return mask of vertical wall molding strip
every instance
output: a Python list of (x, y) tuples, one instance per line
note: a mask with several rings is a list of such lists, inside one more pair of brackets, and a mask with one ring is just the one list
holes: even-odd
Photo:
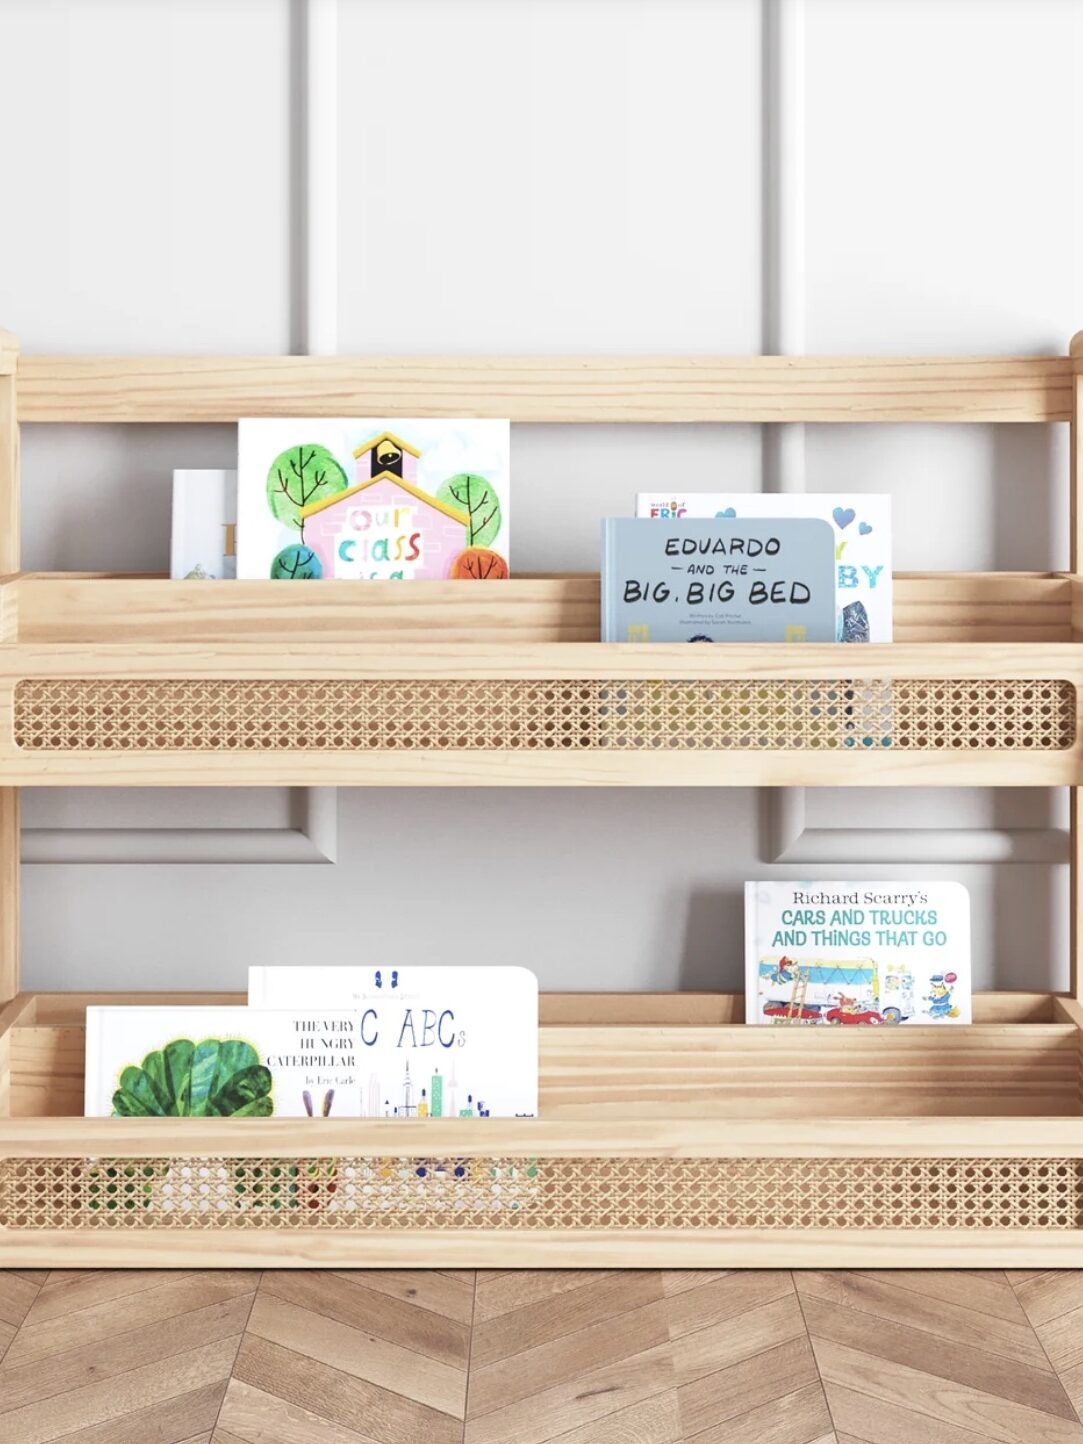
[[(805, 247), (805, 0), (762, 0), (761, 22), (762, 162), (762, 349), (766, 354), (801, 355), (806, 350)], [(762, 427), (762, 489), (771, 492), (801, 492), (805, 490), (805, 427), (801, 424), (767, 424)], [(776, 862), (799, 841), (805, 825), (806, 799), (803, 788), (766, 788), (761, 795), (763, 861)]]
[[(304, 354), (329, 355), (337, 353), (338, 274), (337, 153), (338, 125), (338, 0), (301, 0), (290, 18), (291, 65), (300, 149), (290, 181), (295, 190), (291, 212), (301, 217), (291, 281), (297, 295), (291, 312), (300, 319), (300, 344)], [(27, 865), (325, 864), (337, 861), (337, 792), (336, 788), (290, 788), (288, 828), (42, 828), (22, 831), (22, 861)], [(3, 897), (16, 883), (0, 877), (0, 983), (5, 971), (4, 956), (18, 945), (4, 936)], [(13, 802), (0, 794), (0, 829), (18, 827), (17, 793)], [(17, 538), (14, 551), (0, 571), (18, 569)], [(0, 438), (6, 435), (0, 390)]]
[(303, 282), (303, 352), (310, 355), (335, 355), (338, 349), (338, 83), (338, 0), (304, 0), (303, 65)]
[[(762, 21), (763, 244), (762, 349), (766, 354), (799, 356), (806, 352), (805, 237), (805, 0), (763, 0)], [(768, 492), (802, 492), (805, 488), (805, 428), (799, 423), (763, 426), (763, 485)]]
[[(806, 0), (762, 0), (763, 268), (762, 349), (766, 354), (799, 355), (806, 353)], [(761, 809), (761, 856), (769, 864), (835, 866), (843, 871), (858, 864), (897, 865), (993, 863), (1063, 864), (1070, 856), (1069, 832), (1059, 829), (974, 829), (936, 830), (900, 828), (851, 829), (808, 828), (805, 788), (764, 788)], [(805, 426), (800, 424), (763, 426), (763, 490), (773, 492), (804, 492), (807, 478)]]

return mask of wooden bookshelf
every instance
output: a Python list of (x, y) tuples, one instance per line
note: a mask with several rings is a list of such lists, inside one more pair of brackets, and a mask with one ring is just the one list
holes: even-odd
[[(271, 583), (209, 583), (19, 571), (17, 422), (223, 422), (254, 414), (504, 415), (530, 422), (838, 421), (1067, 422), (1079, 456), (1080, 358), (368, 358), (20, 358), (14, 338), (0, 335), (0, 1266), (297, 1266), (1083, 1266), (1083, 1011), (1079, 996), (1083, 645), (1079, 467), (1072, 470), (1072, 570), (1067, 573), (902, 574), (895, 579), (895, 642), (889, 646), (603, 646), (598, 640), (598, 577), (520, 577), (493, 585), (321, 583), (298, 594)], [(1072, 789), (1072, 979), (1069, 993), (979, 994), (971, 1028), (745, 1029), (741, 1000), (724, 994), (555, 995), (543, 998), (539, 1120), (88, 1120), (81, 1117), (85, 1007), (96, 1002), (238, 1002), (232, 995), (45, 993), (19, 991), (18, 789), (44, 785), (238, 785), (1063, 785)]]

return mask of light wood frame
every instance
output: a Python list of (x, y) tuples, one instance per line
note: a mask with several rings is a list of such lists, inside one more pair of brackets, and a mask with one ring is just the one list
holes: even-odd
[[(296, 1266), (306, 1264), (514, 1266), (693, 1265), (1083, 1265), (1083, 1007), (1080, 1002), (1083, 733), (1082, 338), (1061, 358), (27, 358), (0, 332), (0, 1220), (0, 1265)], [(719, 785), (1067, 785), (1071, 790), (1072, 929), (1070, 994), (981, 994), (970, 1030), (746, 1030), (739, 1000), (725, 995), (572, 995), (543, 998), (542, 1119), (439, 1122), (424, 1144), (466, 1160), (593, 1161), (634, 1170), (666, 1164), (776, 1163), (811, 1181), (823, 1159), (901, 1167), (1019, 1166), (1012, 1227), (930, 1227), (919, 1193), (907, 1226), (723, 1228), (607, 1227), (419, 1230), (102, 1228), (80, 1201), (103, 1156), (136, 1164), (205, 1159), (341, 1160), (386, 1154), (415, 1160), (418, 1130), (388, 1121), (151, 1122), (79, 1119), (84, 1008), (108, 995), (18, 992), (18, 787), (68, 784)], [(1071, 428), (1071, 560), (1068, 574), (903, 575), (896, 579), (896, 639), (891, 647), (606, 647), (597, 642), (598, 578), (518, 578), (497, 588), (320, 584), (298, 605), (268, 582), (213, 587), (151, 579), (19, 572), (17, 422), (223, 422), (246, 415), (349, 414), (503, 415), (529, 422), (1068, 422)], [(15, 691), (21, 682), (317, 679), (425, 682), (650, 679), (672, 676), (713, 683), (834, 678), (905, 681), (1043, 679), (1075, 687), (1074, 740), (1058, 749), (819, 753), (794, 750), (475, 754), (445, 747), (428, 752), (246, 753), (27, 751), (14, 740)], [(1079, 1218), (1045, 1227), (1026, 1214), (1031, 1162), (1079, 1193)], [(18, 1213), (53, 1179), (66, 1200), (61, 1229)], [(123, 995), (117, 1001), (192, 1001), (188, 994)], [(632, 1062), (647, 1071), (633, 1087), (622, 1081)], [(285, 642), (261, 641), (270, 622)]]

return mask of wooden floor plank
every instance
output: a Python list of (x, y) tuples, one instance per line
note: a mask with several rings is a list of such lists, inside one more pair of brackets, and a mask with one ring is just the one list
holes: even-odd
[[(549, 1342), (566, 1337), (592, 1325), (615, 1318), (662, 1299), (661, 1279), (657, 1271), (627, 1271), (605, 1277), (598, 1283), (560, 1292), (496, 1317), (481, 1318), (475, 1323), (471, 1348), (472, 1369), (477, 1370)], [(479, 1306), (483, 1288), (479, 1286)]]
[(61, 1444), (191, 1444), (193, 1430), (199, 1431), (194, 1437), (198, 1439), (211, 1437), (225, 1388), (225, 1382), (217, 1382), (146, 1409), (63, 1435)]
[(40, 1285), (11, 1270), (0, 1270), (0, 1324), (17, 1327), (23, 1323), (40, 1291)]
[(214, 1444), (227, 1437), (241, 1444), (376, 1444), (372, 1436), (321, 1417), (295, 1404), (233, 1378), (227, 1388), (214, 1438)]
[(1015, 1285), (1015, 1292), (1030, 1322), (1037, 1328), (1042, 1328), (1062, 1316), (1083, 1308), (1083, 1272), (1077, 1269), (1045, 1273)]
[(156, 1282), (152, 1287), (82, 1308), (73, 1313), (51, 1316), (39, 1323), (31, 1311), (4, 1359), (3, 1369), (37, 1360), (54, 1358), (65, 1351), (98, 1340), (107, 1340), (118, 1333), (129, 1333), (207, 1305), (251, 1294), (260, 1276), (252, 1271), (208, 1270)]
[(688, 1444), (834, 1444), (834, 1435), (822, 1387), (818, 1380), (794, 1392), (782, 1394), (743, 1414), (731, 1417), (694, 1435), (687, 1436)]
[[(680, 1386), (769, 1351), (780, 1345), (806, 1337), (806, 1328), (796, 1294), (791, 1292), (785, 1296), (680, 1337), (672, 1346), (676, 1383)], [(784, 1383), (779, 1392), (786, 1392), (788, 1387)]]
[(972, 1270), (861, 1270), (855, 1276), (911, 1290), (925, 1297), (959, 1305), (980, 1313), (985, 1313), (1015, 1323), (1023, 1321), (1023, 1309), (1016, 1294), (1005, 1275)]
[(678, 1399), (675, 1391), (668, 1391), (560, 1435), (552, 1444), (685, 1444), (681, 1428)]
[(253, 1306), (247, 1329), (248, 1336), (262, 1339), (297, 1354), (461, 1420), (466, 1409), (467, 1369), (448, 1365), (288, 1301), (260, 1290)]
[[(173, 1357), (166, 1369), (156, 1361), (114, 1377), (57, 1395), (45, 1403), (37, 1402), (0, 1414), (0, 1436), (6, 1444), (46, 1444), (86, 1427), (123, 1420), (125, 1416), (145, 1411), (212, 1384), (220, 1384), (223, 1392), (237, 1351), (236, 1339), (225, 1339)], [(101, 1436), (114, 1444), (115, 1433)], [(185, 1433), (190, 1434), (192, 1425), (188, 1422)], [(145, 1433), (138, 1444), (146, 1444)]]
[[(70, 1314), (82, 1309), (120, 1299), (163, 1283), (190, 1276), (193, 1271), (149, 1270), (65, 1271), (55, 1282), (52, 1273), (35, 1300), (27, 1322), (38, 1323)], [(259, 1273), (253, 1273), (253, 1290), (258, 1282)]]
[[(838, 1423), (834, 1390), (838, 1387), (852, 1390), (934, 1421), (936, 1429), (950, 1425), (1007, 1444), (1083, 1444), (1083, 1427), (1079, 1422), (1031, 1408), (873, 1355), (819, 1338), (815, 1345), (816, 1362), (827, 1390), (828, 1403)], [(847, 1432), (855, 1432), (850, 1424)]]
[(524, 1399), (467, 1421), (463, 1444), (545, 1444), (577, 1429), (589, 1440), (587, 1429), (636, 1404), (673, 1389), (674, 1376), (669, 1343), (596, 1370), (582, 1372), (576, 1379), (543, 1390)]
[(658, 1298), (655, 1302), (549, 1340), (480, 1368), (474, 1363), (470, 1372), (468, 1417), (476, 1417), (580, 1377), (585, 1372), (601, 1368), (665, 1344), (669, 1336), (664, 1299)]
[[(888, 1403), (875, 1397), (839, 1386), (830, 1388), (830, 1407), (836, 1427), (839, 1444), (990, 1444), (994, 1436), (934, 1419), (898, 1403)], [(1015, 1444), (1031, 1444), (1029, 1437), (1017, 1436)]]
[(246, 1333), (233, 1368), (234, 1378), (340, 1426), (354, 1429), (360, 1421), (378, 1444), (462, 1444), (461, 1420), (277, 1344)]
[(662, 1273), (663, 1290), (666, 1295), (674, 1295), (714, 1281), (730, 1274), (734, 1270), (667, 1270)]
[(524, 1270), (508, 1273), (478, 1272), (475, 1320), (486, 1321), (517, 1309), (536, 1304), (552, 1297), (586, 1285), (597, 1286), (604, 1279), (613, 1276), (614, 1270)]
[(381, 1340), (453, 1368), (465, 1369), (470, 1355), (470, 1329), (468, 1325), (353, 1281), (347, 1275), (316, 1270), (298, 1271), (267, 1271), (260, 1286), (260, 1298), (275, 1297), (356, 1329), (360, 1329)]
[(470, 1328), (473, 1315), (474, 1284), (452, 1279), (433, 1270), (375, 1270), (336, 1270), (340, 1277), (420, 1308), (426, 1309)]
[(162, 1362), (206, 1344), (232, 1339), (239, 1346), (254, 1295), (239, 1295), (184, 1314), (63, 1351), (55, 1356), (36, 1357), (32, 1362), (0, 1366), (0, 1414), (37, 1402), (44, 1402), (56, 1395), (108, 1379), (148, 1364)]
[(677, 1293), (668, 1298), (666, 1307), (671, 1338), (677, 1339), (717, 1323), (734, 1318), (752, 1309), (782, 1299), (795, 1297), (790, 1273), (764, 1270), (728, 1274), (692, 1290)]
[(815, 1297), (860, 1311), (871, 1320), (883, 1320), (926, 1331), (947, 1346), (976, 1344), (990, 1355), (1025, 1362), (1035, 1368), (1051, 1372), (1051, 1367), (1034, 1332), (1025, 1316), (1013, 1321), (974, 1311), (940, 1299), (931, 1299), (909, 1287), (904, 1288), (845, 1271), (830, 1273), (809, 1270), (798, 1273), (796, 1280), (800, 1298)]
[(763, 1406), (774, 1404), (787, 1393), (819, 1385), (819, 1379), (809, 1340), (803, 1335), (679, 1387), (679, 1397), (682, 1425), (688, 1438), (713, 1430), (719, 1439), (725, 1438), (723, 1426)]
[(956, 1343), (947, 1347), (931, 1333), (879, 1318), (870, 1324), (869, 1315), (810, 1295), (802, 1295), (804, 1317), (815, 1348), (822, 1340), (853, 1347), (881, 1359), (901, 1361), (922, 1372), (1072, 1420), (1077, 1416), (1060, 1380), (1054, 1374), (1017, 1361), (986, 1353), (980, 1348)]

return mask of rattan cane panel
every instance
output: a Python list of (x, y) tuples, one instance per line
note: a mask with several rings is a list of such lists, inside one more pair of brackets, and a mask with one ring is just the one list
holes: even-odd
[(1083, 1226), (1083, 1160), (983, 1159), (759, 1159), (421, 1158), (205, 1159), (15, 1159), (0, 1161), (0, 1226), (14, 1230), (163, 1229), (494, 1230), (792, 1230), (857, 1229), (1075, 1230)]
[(35, 679), (18, 682), (14, 698), (14, 736), (17, 747), (34, 751), (195, 752), (414, 750), (820, 750), (886, 748), (913, 750), (1060, 750), (1075, 741), (1075, 687), (1064, 680), (729, 681), (559, 680), (413, 680), (293, 681)]

